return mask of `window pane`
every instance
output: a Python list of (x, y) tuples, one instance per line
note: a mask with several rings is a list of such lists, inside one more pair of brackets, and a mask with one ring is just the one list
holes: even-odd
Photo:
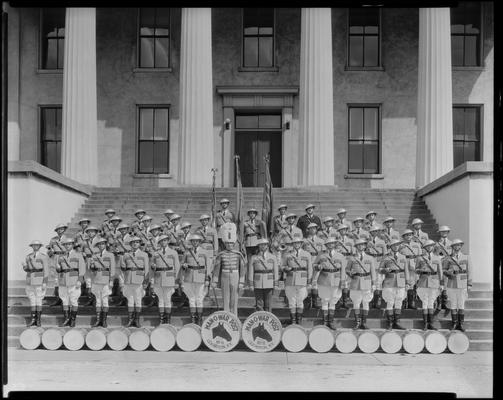
[(140, 35), (144, 36), (150, 35), (150, 36), (154, 35), (155, 31), (155, 29), (153, 28), (145, 27), (141, 27), (140, 30)]
[(379, 32), (379, 28), (376, 24), (375, 26), (366, 26), (365, 29), (365, 34), (378, 34)]
[(153, 173), (153, 148), (154, 142), (139, 142), (139, 160), (138, 164), (140, 173)]
[(144, 140), (153, 138), (153, 109), (141, 108), (140, 111), (140, 139)]
[(280, 129), (281, 127), (281, 115), (259, 115), (259, 128), (273, 128)]
[(50, 69), (56, 69), (57, 67), (57, 45), (58, 41), (54, 39), (50, 39), (52, 40), (47, 40), (47, 45), (44, 57), (45, 62), (43, 64), (43, 68)]
[(259, 28), (257, 27), (246, 27), (244, 30), (244, 34), (247, 35), (257, 35), (258, 33)]
[(154, 68), (154, 48), (153, 50), (154, 39), (150, 38), (142, 38), (140, 44), (140, 67), (147, 68)]
[(260, 11), (259, 18), (259, 26), (264, 27), (272, 27), (274, 23), (274, 8), (263, 8), (258, 10)]
[(263, 27), (259, 28), (259, 35), (272, 35), (273, 33), (273, 27)]
[(349, 159), (348, 166), (349, 164), (348, 171), (350, 173), (363, 173), (363, 143), (355, 142), (349, 142)]
[(273, 64), (273, 47), (272, 45), (273, 41), (272, 37), (260, 37), (259, 40), (259, 66), (264, 67), (271, 67)]
[(461, 6), (459, 7), (451, 8), (451, 33), (464, 33), (464, 24), (465, 26), (464, 19), (464, 8), (465, 7)]
[(258, 116), (256, 115), (237, 115), (236, 118), (236, 129), (249, 129), (258, 128), (259, 124), (258, 123)]
[(155, 8), (141, 8), (140, 11), (140, 34), (143, 35), (152, 35), (154, 31), (155, 25)]
[(379, 66), (378, 55), (378, 36), (366, 36), (364, 39), (364, 66)]
[(168, 140), (169, 119), (168, 116), (168, 109), (155, 108), (154, 135), (154, 140)]
[(57, 28), (65, 27), (65, 15), (66, 11), (65, 8), (44, 8), (42, 11), (42, 33), (43, 37), (47, 37), (49, 32), (53, 32), (52, 36), (56, 36), (57, 32)]
[(452, 36), (451, 39), (451, 47), (452, 65), (455, 66), (462, 66), (464, 61), (463, 60), (463, 46), (464, 36)]
[(465, 5), (465, 33), (470, 34), (476, 34), (480, 33), (481, 14), (481, 10), (480, 3), (472, 2), (466, 2)]
[(350, 108), (350, 139), (363, 139), (363, 108)]
[(363, 33), (365, 22), (365, 16), (362, 9), (349, 9), (349, 19), (350, 33)]
[(465, 54), (464, 66), (478, 66), (478, 36), (465, 36), (465, 51), (464, 56)]
[(45, 166), (59, 172), (60, 170), (60, 147), (58, 142), (46, 142), (44, 146), (43, 146), (45, 151), (44, 156)]
[(55, 109), (51, 108), (42, 108), (42, 140), (56, 140), (56, 113)]
[(454, 107), (453, 110), (453, 139), (456, 140), (463, 140), (464, 138), (464, 108), (458, 107)]
[(258, 38), (254, 37), (244, 37), (244, 66), (257, 67), (258, 65)]
[(480, 140), (480, 134), (479, 130), (480, 124), (479, 113), (479, 109), (474, 107), (465, 108), (464, 116), (465, 118), (464, 122), (465, 124), (465, 140)]
[[(156, 11), (156, 34), (168, 34), (169, 29), (170, 25), (169, 26), (170, 20), (170, 9), (168, 8), (157, 8)], [(160, 33), (159, 30), (162, 29), (164, 33)]]
[(464, 151), (464, 162), (469, 161), (480, 161), (480, 157), (479, 144), (478, 142), (465, 142)]
[(256, 28), (258, 33), (258, 28), (260, 25), (260, 20), (259, 11), (261, 11), (257, 8), (244, 8), (243, 11), (243, 24), (245, 31), (245, 33), (247, 28)]
[(349, 53), (349, 66), (363, 66), (363, 37), (357, 36), (351, 36), (349, 40), (350, 40), (349, 45), (350, 46)]
[(364, 173), (378, 173), (378, 143), (365, 143), (364, 148)]
[(378, 108), (364, 108), (364, 134), (366, 140), (372, 139), (373, 140), (378, 140)]
[(153, 147), (154, 151), (153, 164), (153, 173), (168, 173), (168, 142), (155, 142)]
[(56, 117), (55, 136), (56, 140), (61, 140), (62, 138), (62, 108), (58, 108), (60, 107), (56, 108)]
[(64, 39), (59, 39), (57, 40), (58, 48), (58, 55), (57, 68), (62, 69), (63, 69), (64, 63), (64, 47), (65, 47), (64, 43), (65, 43)]
[(169, 38), (155, 38), (155, 67), (160, 68), (169, 67)]
[(464, 162), (464, 158), (463, 154), (464, 146), (462, 141), (455, 141), (454, 143), (454, 147), (453, 160), (454, 168), (458, 166)]

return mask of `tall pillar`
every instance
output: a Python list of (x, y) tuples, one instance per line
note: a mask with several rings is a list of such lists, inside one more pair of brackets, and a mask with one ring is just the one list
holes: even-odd
[(419, 8), (419, 51), (418, 74), (417, 142), (416, 165), (416, 187), (422, 187), (450, 171), (453, 167), (453, 137), (452, 114), (452, 93), (450, 8)]
[(211, 185), (211, 168), (215, 167), (214, 162), (213, 102), (211, 23), (211, 8), (182, 8), (181, 39), (180, 84), (180, 136), (178, 180), (182, 184)]
[(299, 185), (334, 185), (334, 142), (333, 119), (332, 48), (331, 8), (302, 8), (301, 23), (300, 95), (299, 114)]
[(66, 8), (63, 86), (62, 123), (62, 174), (84, 184), (97, 185), (98, 170), (97, 161), (97, 110), (96, 77), (96, 21), (94, 8)]

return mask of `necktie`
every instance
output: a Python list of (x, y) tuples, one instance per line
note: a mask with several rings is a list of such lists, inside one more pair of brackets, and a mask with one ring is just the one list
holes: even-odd
[(359, 235), (360, 232), (360, 228), (357, 229), (357, 234)]
[(360, 257), (360, 261), (364, 260), (363, 259), (363, 255), (361, 252)]
[(397, 253), (394, 253), (394, 258), (396, 262), (398, 260)]
[(165, 247), (163, 250), (163, 254), (165, 255)]

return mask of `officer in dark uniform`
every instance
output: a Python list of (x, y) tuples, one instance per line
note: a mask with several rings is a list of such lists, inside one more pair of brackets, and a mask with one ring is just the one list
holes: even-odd
[(300, 217), (297, 222), (297, 226), (302, 232), (305, 238), (308, 234), (307, 228), (309, 224), (314, 223), (318, 226), (318, 229), (322, 229), (322, 224), (320, 218), (314, 214), (314, 210), (315, 208), (314, 204), (308, 204), (305, 208), (306, 214)]

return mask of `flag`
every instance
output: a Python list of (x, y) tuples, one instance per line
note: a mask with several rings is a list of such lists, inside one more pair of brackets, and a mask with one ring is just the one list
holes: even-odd
[(239, 243), (239, 248), (242, 253), (246, 256), (246, 251), (244, 245), (244, 218), (243, 211), (244, 199), (241, 180), (239, 164), (239, 157), (237, 154), (235, 158), (236, 173), (237, 201), (236, 228), (237, 226), (237, 239)]
[(272, 235), (273, 229), (273, 217), (272, 213), (273, 207), (273, 198), (272, 189), (273, 187), (271, 179), (269, 166), (270, 164), (270, 159), (268, 154), (264, 158), (266, 164), (265, 169), (265, 180), (263, 193), (262, 208), (262, 219), (266, 226), (266, 231), (268, 236)]
[(215, 180), (215, 175), (217, 170), (216, 168), (212, 168), (211, 170), (213, 175), (212, 180), (212, 197), (211, 218), (211, 226), (216, 229), (216, 201)]

